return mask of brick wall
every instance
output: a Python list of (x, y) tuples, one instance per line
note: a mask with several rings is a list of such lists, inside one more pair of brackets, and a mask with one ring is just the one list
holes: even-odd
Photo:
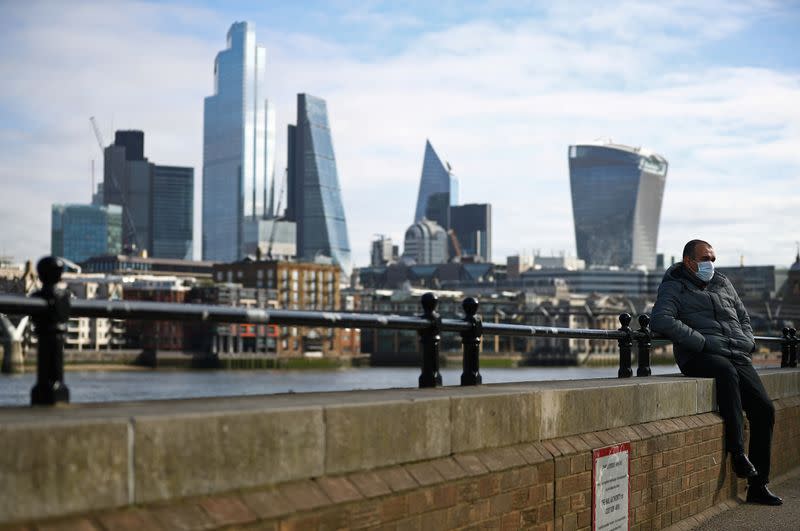
[[(723, 448), (722, 420), (716, 414), (706, 413), (567, 437), (455, 455), (446, 458), (280, 484), (272, 487), (167, 503), (133, 507), (37, 524), (36, 529), (99, 530), (185, 529), (190, 530), (226, 528), (248, 530), (373, 529), (391, 530), (488, 529), (574, 530), (591, 528), (592, 449), (627, 441), (631, 442), (630, 471), (630, 516), (632, 529), (659, 529), (684, 521), (714, 506), (744, 493), (745, 481), (734, 478)], [(776, 425), (773, 447), (773, 478), (800, 466), (800, 455), (795, 446), (800, 438), (800, 397), (776, 400)], [(34, 529), (23, 524), (2, 529)]]

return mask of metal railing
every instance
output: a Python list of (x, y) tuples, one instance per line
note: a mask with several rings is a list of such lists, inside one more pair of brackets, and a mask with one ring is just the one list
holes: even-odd
[[(651, 333), (649, 327), (650, 317), (643, 314), (638, 317), (638, 329), (631, 329), (632, 316), (626, 313), (619, 314), (620, 328), (616, 330), (580, 329), (496, 323), (484, 323), (477, 315), (480, 303), (473, 297), (465, 298), (462, 305), (465, 315), (464, 319), (443, 319), (437, 311), (438, 299), (432, 292), (421, 296), (422, 315), (408, 316), (337, 312), (242, 308), (208, 305), (130, 301), (109, 301), (70, 299), (68, 294), (55, 288), (63, 272), (63, 263), (57, 257), (44, 257), (36, 266), (43, 288), (30, 296), (0, 295), (0, 313), (31, 316), (38, 342), (37, 355), (37, 380), (31, 392), (32, 405), (48, 405), (69, 401), (69, 391), (64, 382), (64, 337), (69, 317), (153, 320), (167, 320), (288, 325), (310, 327), (359, 328), (416, 330), (420, 338), (422, 361), (419, 388), (442, 386), (442, 379), (439, 369), (439, 346), (442, 331), (458, 333), (462, 337), (463, 357), (462, 386), (482, 384), (479, 355), (483, 335), (492, 335), (551, 338), (617, 340), (619, 350), (618, 378), (632, 377), (632, 344), (637, 343), (637, 377), (651, 376), (650, 353), (653, 339), (665, 339)], [(756, 341), (781, 343), (781, 367), (796, 367), (798, 339), (795, 328), (784, 328), (782, 337), (755, 336)]]

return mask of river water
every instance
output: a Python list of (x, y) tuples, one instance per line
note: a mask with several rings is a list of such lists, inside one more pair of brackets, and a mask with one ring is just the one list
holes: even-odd
[[(417, 387), (419, 368), (349, 368), (331, 370), (168, 370), (102, 371), (68, 371), (64, 381), (69, 388), (72, 403), (147, 400), (271, 394), (293, 392), (308, 392)], [(522, 368), (487, 368), (481, 370), (484, 383), (502, 383), (524, 381), (543, 381), (600, 378), (615, 378), (618, 370), (614, 367), (526, 367)], [(0, 375), (0, 406), (30, 404), (30, 391), (35, 381), (35, 372), (18, 375)], [(459, 385), (461, 368), (445, 368), (441, 370), (444, 385)], [(653, 366), (653, 374), (677, 373), (677, 366)]]

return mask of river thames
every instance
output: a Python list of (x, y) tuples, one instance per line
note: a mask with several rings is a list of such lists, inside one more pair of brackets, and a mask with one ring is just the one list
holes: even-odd
[[(73, 403), (124, 401), (254, 395), (296, 392), (313, 392), (395, 388), (416, 388), (420, 369), (410, 368), (353, 368), (332, 370), (160, 370), (108, 371), (67, 371), (65, 378)], [(484, 384), (526, 381), (545, 381), (616, 377), (617, 367), (525, 367), (521, 368), (487, 368), (481, 370)], [(0, 376), (0, 406), (25, 405), (30, 404), (30, 391), (35, 381), (35, 372)], [(461, 368), (445, 368), (441, 370), (444, 385), (459, 385)], [(677, 366), (652, 366), (653, 374), (678, 373)]]

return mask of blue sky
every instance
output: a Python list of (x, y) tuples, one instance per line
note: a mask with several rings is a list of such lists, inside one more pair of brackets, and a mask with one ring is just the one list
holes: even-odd
[(412, 219), (426, 137), (461, 179), (461, 202), (491, 202), (494, 207), (494, 259), (521, 252), (575, 252), (566, 156), (568, 144), (601, 138), (651, 149), (670, 160), (658, 246), (667, 256), (679, 253), (685, 240), (700, 236), (716, 245), (719, 263), (789, 264), (800, 239), (800, 58), (800, 3), (759, 1), (649, 2), (334, 2), (57, 2), (0, 2), (0, 67), (6, 75), (0, 91), (0, 227), (0, 253), (31, 259), (49, 252), (50, 204), (89, 201), (91, 159), (101, 160), (88, 119), (94, 114), (108, 140), (116, 128), (144, 129), (146, 156), (158, 163), (196, 167), (196, 232), (199, 240), (199, 196), (202, 161), (202, 100), (212, 92), (214, 55), (224, 47), (228, 26), (239, 19), (256, 23), (257, 40), (268, 49), (268, 94), (278, 107), (278, 165), (285, 165), (285, 125), (294, 121), (296, 93), (307, 92), (327, 99), (355, 264), (367, 264), (370, 237), (379, 231), (400, 240)]

